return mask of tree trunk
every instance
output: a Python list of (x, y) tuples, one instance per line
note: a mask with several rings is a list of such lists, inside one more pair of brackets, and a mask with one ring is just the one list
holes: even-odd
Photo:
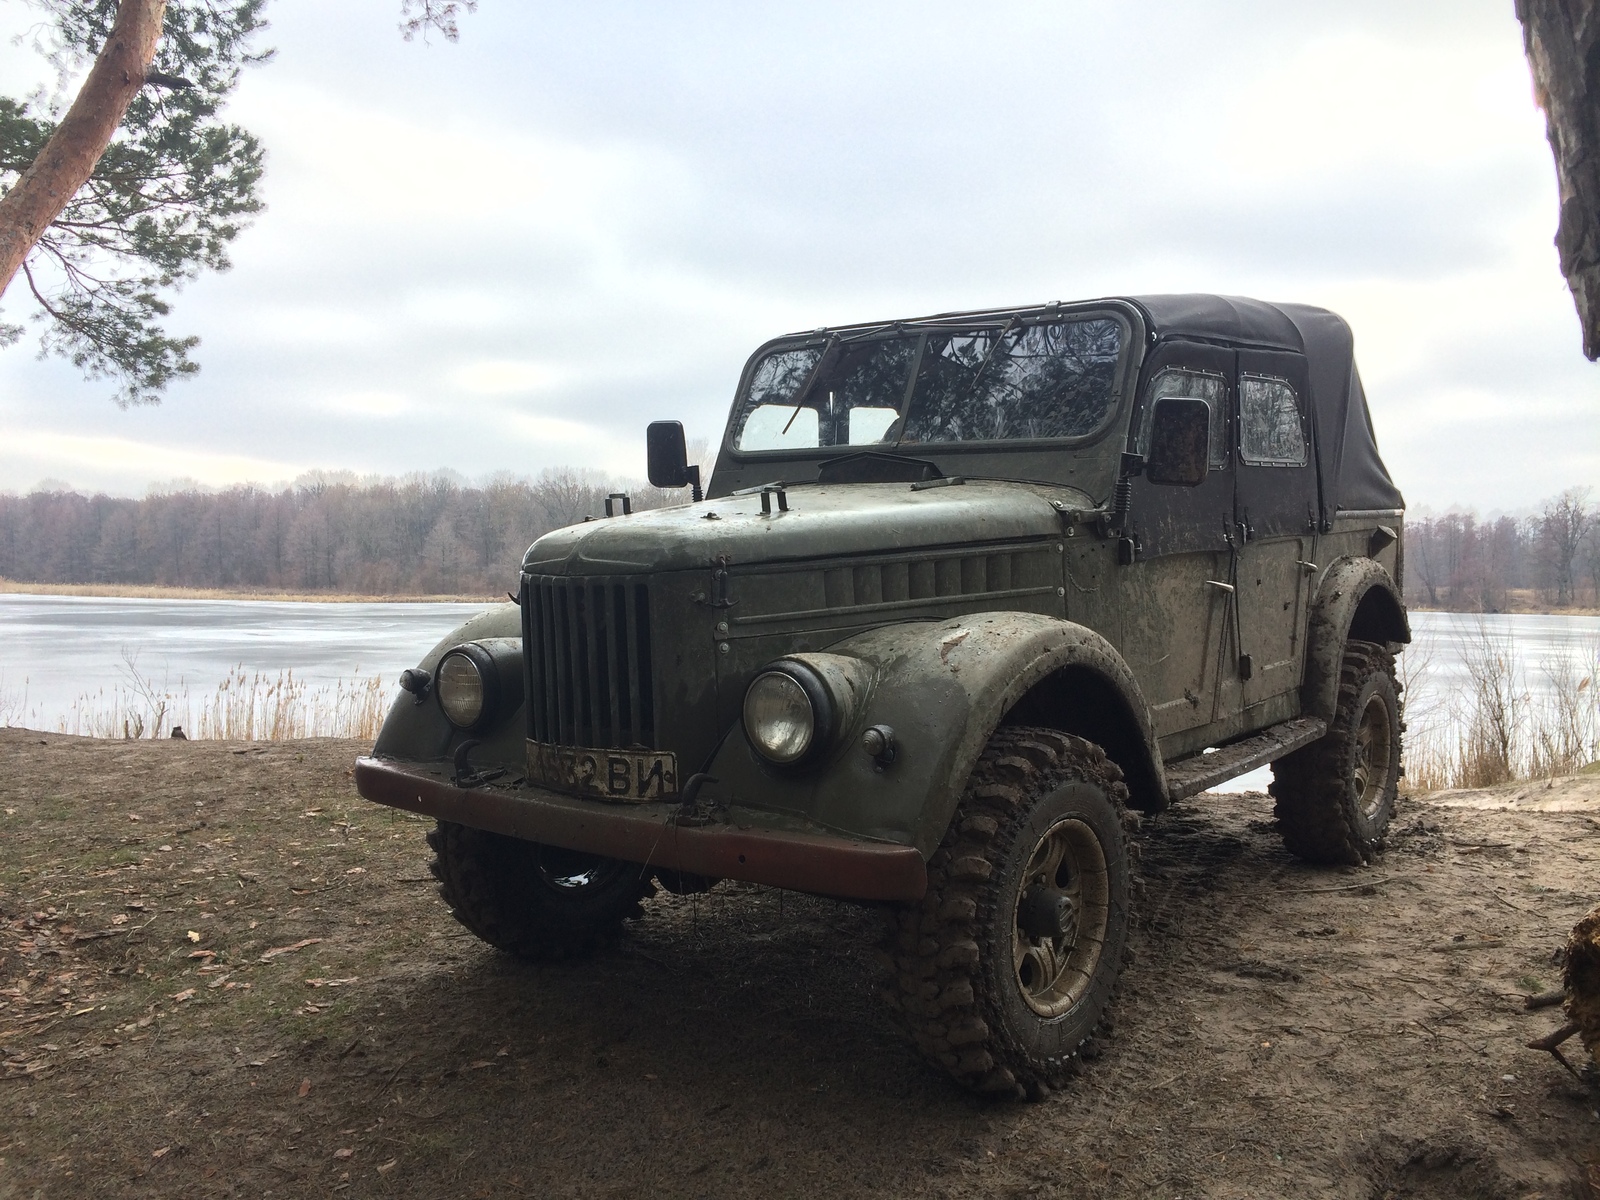
[(0, 202), (0, 295), (4, 292), (36, 242), (90, 176), (121, 121), (130, 102), (144, 82), (161, 30), (166, 0), (121, 0), (113, 28), (68, 112), (39, 155)]
[(1600, 0), (1516, 0), (1516, 13), (1523, 26), (1525, 49), (1532, 68), (1536, 101), (1546, 113), (1548, 138), (1554, 155), (1559, 187), (1560, 211), (1556, 240), (1560, 265), (1574, 297), (1582, 329), (1584, 354), (1592, 361), (1600, 357)]

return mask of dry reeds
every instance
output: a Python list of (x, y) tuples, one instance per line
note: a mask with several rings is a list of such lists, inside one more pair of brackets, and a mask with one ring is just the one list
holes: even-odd
[(273, 676), (239, 666), (208, 695), (196, 699), (185, 685), (157, 684), (124, 655), (126, 683), (80, 696), (57, 724), (57, 732), (83, 736), (126, 739), (168, 737), (178, 727), (190, 738), (233, 740), (283, 740), (316, 737), (375, 739), (388, 706), (389, 692), (381, 678), (359, 675), (330, 684), (310, 685), (287, 670)]
[(1406, 765), (1408, 783), (1419, 791), (1474, 788), (1574, 772), (1600, 756), (1600, 691), (1595, 686), (1595, 664), (1600, 655), (1600, 644), (1590, 646), (1582, 659), (1590, 665), (1586, 671), (1578, 666), (1579, 655), (1562, 653), (1539, 664), (1545, 686), (1536, 690), (1529, 687), (1526, 669), (1511, 637), (1494, 633), (1480, 620), (1475, 636), (1462, 651), (1467, 684), (1446, 702), (1447, 712), (1408, 713)]

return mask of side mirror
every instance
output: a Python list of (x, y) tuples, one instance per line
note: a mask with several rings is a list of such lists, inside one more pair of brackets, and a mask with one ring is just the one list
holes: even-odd
[(684, 430), (680, 421), (655, 421), (647, 426), (647, 475), (652, 486), (665, 489), (693, 486), (693, 500), (701, 500), (701, 485), (699, 467), (688, 464)]
[(1196, 398), (1167, 397), (1158, 401), (1154, 410), (1145, 473), (1151, 483), (1195, 487), (1205, 480), (1208, 468), (1210, 432), (1210, 408), (1206, 401)]

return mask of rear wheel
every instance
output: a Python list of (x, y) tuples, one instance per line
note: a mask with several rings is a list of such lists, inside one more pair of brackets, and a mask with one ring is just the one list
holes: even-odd
[(1357, 865), (1370, 861), (1383, 847), (1396, 800), (1400, 767), (1402, 725), (1393, 656), (1377, 643), (1350, 641), (1344, 655), (1335, 717), (1322, 739), (1273, 763), (1274, 780), (1269, 790), (1276, 800), (1275, 812), (1286, 849), (1311, 863)]
[(923, 1053), (963, 1084), (982, 1092), (1032, 1092), (1061, 1083), (1072, 1068), (1071, 1061), (1103, 1020), (1120, 972), (1130, 921), (1130, 818), (1119, 770), (1096, 745), (1043, 728), (1012, 727), (996, 731), (977, 764), (943, 843), (929, 861), (929, 890), (922, 902), (899, 909), (888, 949), (897, 975), (889, 994)]
[(440, 884), (440, 894), (458, 921), (478, 937), (502, 950), (530, 960), (550, 961), (582, 955), (617, 938), (624, 918), (642, 916), (641, 900), (654, 893), (647, 871), (639, 865), (525, 841), (441, 820), (427, 840), (436, 853), (430, 869)]

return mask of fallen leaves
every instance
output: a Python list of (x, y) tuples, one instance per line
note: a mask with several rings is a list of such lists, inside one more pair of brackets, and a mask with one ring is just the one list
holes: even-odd
[(186, 933), (187, 940), (197, 944), (201, 939), (201, 935), (198, 931), (190, 930)]
[(152, 1160), (158, 1160), (166, 1156), (170, 1150), (171, 1146), (164, 1146), (152, 1151), (151, 1156)]
[(331, 988), (351, 985), (359, 982), (359, 977), (350, 977), (337, 979), (311, 978), (304, 981), (306, 985), (316, 988), (327, 987)]
[(258, 962), (268, 962), (284, 954), (295, 952), (315, 944), (323, 942), (324, 938), (307, 938), (293, 944), (269, 949), (260, 956)]
[(353, 1148), (341, 1148), (334, 1151), (332, 1157), (337, 1160), (343, 1161), (352, 1158), (355, 1152)]
[(308, 1077), (302, 1080), (297, 1091), (297, 1096), (303, 1099), (308, 1096), (312, 1087), (312, 1080)]
[(191, 987), (174, 994), (169, 997), (176, 1002), (185, 1002), (193, 998), (196, 993), (196, 989)]

